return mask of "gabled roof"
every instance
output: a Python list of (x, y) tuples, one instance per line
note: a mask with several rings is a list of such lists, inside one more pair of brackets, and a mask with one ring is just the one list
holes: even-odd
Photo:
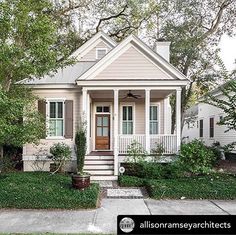
[(106, 34), (104, 32), (100, 31), (87, 41), (74, 52), (69, 56), (71, 57), (75, 57), (79, 59), (80, 58), (85, 54), (91, 49), (95, 46), (95, 44), (102, 40), (104, 42), (112, 49), (113, 48), (118, 44), (113, 40)]
[(79, 82), (79, 80), (89, 80), (93, 78), (100, 72), (115, 60), (127, 47), (131, 42), (133, 44), (132, 45), (136, 47), (157, 63), (159, 67), (163, 69), (174, 78), (178, 80), (188, 80), (188, 78), (184, 75), (172, 65), (161, 56), (155, 52), (142, 41), (134, 35), (130, 35), (106, 55), (83, 74), (77, 78), (77, 82)]

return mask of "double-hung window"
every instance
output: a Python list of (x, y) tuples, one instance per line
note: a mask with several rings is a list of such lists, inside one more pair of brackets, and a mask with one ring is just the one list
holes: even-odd
[(48, 136), (60, 136), (60, 137), (64, 136), (64, 102), (62, 101), (49, 101), (48, 104), (48, 116), (49, 122)]
[(199, 120), (199, 136), (200, 138), (203, 137), (203, 119)]
[(210, 138), (214, 138), (214, 117), (210, 117), (212, 118), (209, 118), (209, 136)]
[(133, 134), (133, 131), (134, 127), (133, 129), (134, 124), (133, 119), (133, 106), (123, 106), (122, 109), (122, 133), (125, 134)]
[(154, 105), (150, 106), (150, 134), (158, 134), (159, 123), (158, 122), (158, 114), (159, 116), (158, 111), (159, 113), (158, 107), (157, 105)]

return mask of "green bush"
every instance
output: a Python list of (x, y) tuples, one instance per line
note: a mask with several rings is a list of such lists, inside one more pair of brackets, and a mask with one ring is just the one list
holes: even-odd
[(63, 143), (56, 143), (51, 147), (50, 148), (50, 154), (52, 154), (48, 156), (54, 163), (56, 165), (56, 169), (55, 172), (59, 171), (60, 170), (64, 167), (66, 160), (70, 159), (71, 155), (71, 150), (69, 146), (67, 144)]
[(163, 165), (159, 163), (147, 162), (142, 162), (141, 165), (141, 169), (139, 173), (139, 177), (143, 178), (154, 179), (159, 179), (163, 177), (164, 173), (164, 169)]
[(185, 168), (185, 170), (189, 172), (198, 174), (205, 173), (209, 172), (212, 169), (213, 165), (214, 160), (215, 162), (215, 157), (214, 153), (211, 149), (204, 145), (205, 144), (201, 141), (196, 139), (189, 143), (183, 144), (181, 146), (179, 157), (178, 159), (180, 164)]
[(139, 163), (145, 160), (145, 158), (147, 155), (147, 153), (143, 147), (139, 142), (135, 141), (134, 141), (129, 145), (127, 150), (128, 154), (127, 162), (135, 163)]
[(77, 160), (77, 169), (80, 174), (83, 174), (84, 162), (85, 161), (86, 149), (87, 144), (86, 141), (86, 130), (82, 125), (79, 130), (76, 132), (75, 141), (76, 150)]

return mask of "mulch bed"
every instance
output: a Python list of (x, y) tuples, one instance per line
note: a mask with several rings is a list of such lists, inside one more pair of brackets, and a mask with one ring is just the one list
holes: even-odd
[(218, 170), (222, 169), (226, 172), (227, 172), (231, 173), (236, 174), (236, 161), (228, 160), (220, 160), (217, 165), (216, 168)]

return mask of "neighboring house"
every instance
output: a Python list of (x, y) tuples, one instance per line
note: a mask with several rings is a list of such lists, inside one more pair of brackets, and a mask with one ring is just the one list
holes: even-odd
[[(165, 149), (165, 154), (169, 155), (177, 152), (180, 146), (181, 138), (181, 89), (188, 84), (188, 79), (173, 66), (169, 62), (169, 42), (157, 42), (157, 53), (136, 37), (131, 35), (118, 44), (102, 32), (99, 32), (71, 55), (77, 58), (78, 62), (59, 71), (52, 76), (46, 76), (40, 79), (24, 80), (23, 83), (33, 88), (34, 92), (40, 99), (38, 103), (38, 110), (46, 116), (47, 134), (46, 139), (41, 139), (39, 147), (31, 144), (26, 144), (23, 149), (24, 171), (31, 171), (35, 169), (35, 164), (43, 166), (45, 170), (49, 170), (50, 160), (43, 160), (51, 145), (56, 142), (63, 142), (69, 144), (73, 149), (75, 133), (81, 116), (87, 123), (87, 154), (84, 168), (93, 175), (92, 179), (112, 179), (116, 179), (118, 174), (119, 162), (123, 161), (124, 157), (127, 153), (128, 146), (136, 139), (148, 152), (155, 147), (155, 143), (162, 143)], [(171, 135), (171, 109), (168, 96), (176, 92), (176, 133)], [(75, 158), (75, 152), (72, 157)]]
[[(217, 124), (220, 120), (225, 114), (222, 109), (215, 106), (204, 103), (199, 101), (199, 103), (193, 106), (186, 111), (185, 118), (185, 123), (182, 134), (183, 141), (188, 142), (194, 139), (200, 139), (204, 141), (209, 146), (216, 142), (218, 142), (223, 146), (231, 143), (236, 140), (236, 131), (232, 130), (225, 132), (227, 129), (226, 125), (221, 126)], [(215, 96), (220, 99), (225, 99), (220, 90), (221, 86), (211, 92), (211, 94)]]

